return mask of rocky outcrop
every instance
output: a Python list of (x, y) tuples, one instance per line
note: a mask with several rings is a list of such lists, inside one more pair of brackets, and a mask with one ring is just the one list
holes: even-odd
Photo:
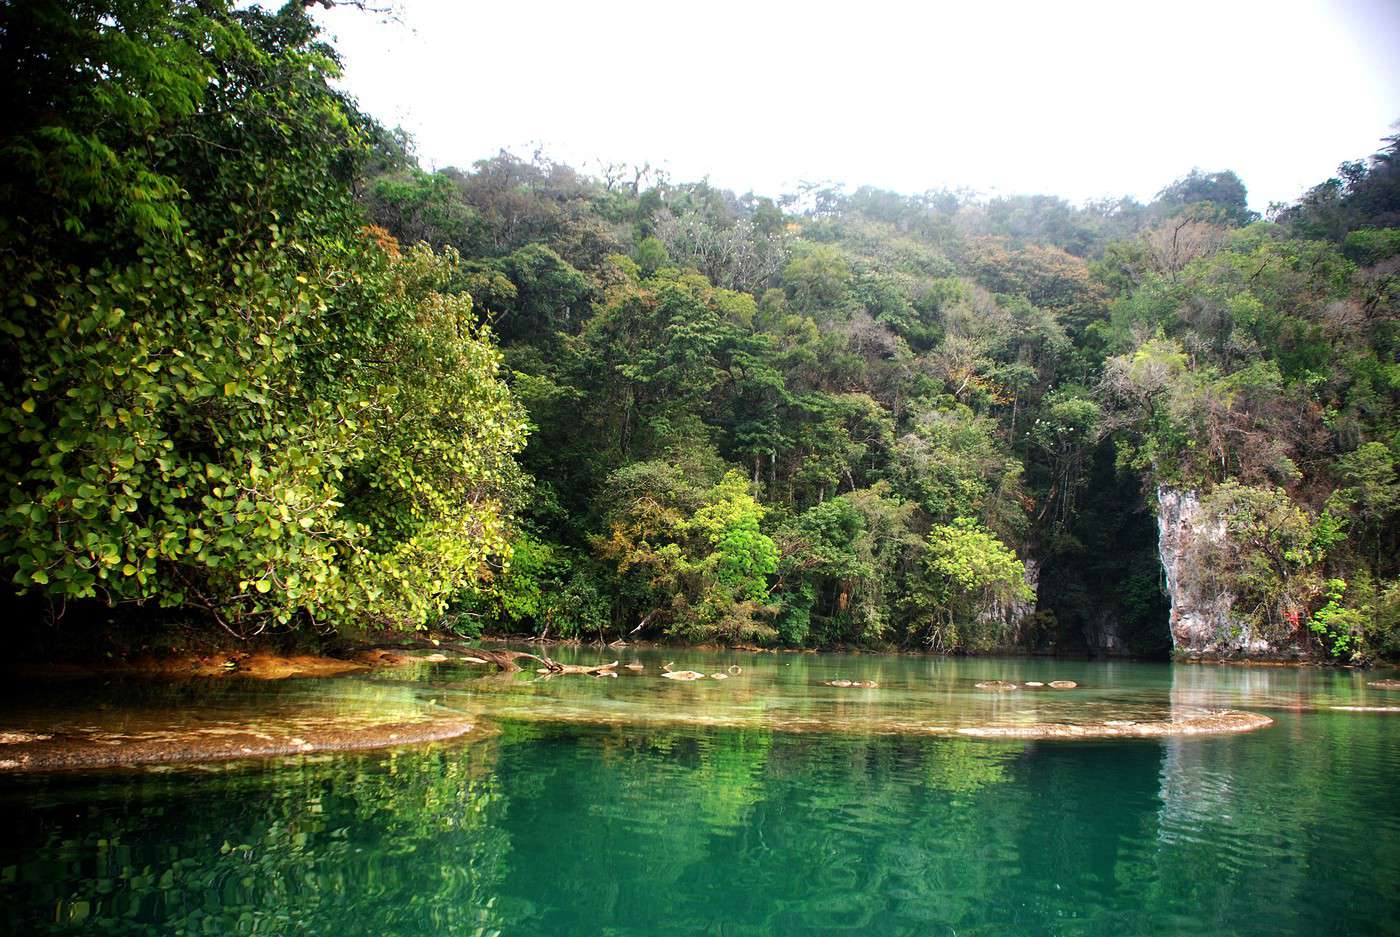
[(1169, 720), (1114, 720), (1086, 723), (1040, 723), (1005, 725), (971, 726), (957, 729), (958, 734), (983, 738), (1016, 738), (1021, 739), (1154, 738), (1195, 735), (1243, 733), (1265, 728), (1273, 724), (1272, 718), (1257, 713), (1229, 710), (1220, 710)]
[(1036, 612), (1036, 600), (1034, 596), (1038, 588), (1040, 571), (1039, 561), (1029, 557), (1023, 560), (1026, 584), (1031, 588), (1032, 598), (1026, 601), (1013, 600), (1008, 602), (993, 600), (978, 612), (977, 618), (980, 623), (997, 625), (1003, 634), (1008, 635), (1012, 646), (1019, 646), (1025, 638), (1020, 627), (1024, 619)]
[(1211, 573), (1210, 556), (1212, 546), (1221, 543), (1228, 533), (1224, 518), (1211, 517), (1203, 510), (1196, 492), (1160, 486), (1157, 490), (1159, 553), (1164, 575), (1164, 587), (1171, 604), (1169, 623), (1174, 653), (1187, 657), (1279, 657), (1281, 652), (1264, 639), (1252, 633), (1248, 623), (1231, 615), (1235, 597), (1220, 585)]
[(1129, 657), (1133, 655), (1122, 634), (1122, 624), (1119, 616), (1109, 610), (1103, 610), (1088, 620), (1083, 627), (1084, 643), (1095, 655), (1103, 657)]

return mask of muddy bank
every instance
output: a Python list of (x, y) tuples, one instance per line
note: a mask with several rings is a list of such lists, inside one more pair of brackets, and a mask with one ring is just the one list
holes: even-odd
[(400, 653), (378, 650), (366, 650), (344, 657), (304, 654), (286, 655), (263, 651), (208, 654), (178, 654), (98, 661), (11, 662), (2, 669), (5, 674), (15, 678), (36, 680), (75, 679), (109, 676), (146, 676), (171, 678), (194, 677), (239, 677), (263, 680), (278, 680), (294, 677), (328, 677), (367, 670), (373, 667), (397, 666), (413, 662), (414, 658)]
[(200, 763), (329, 752), (348, 752), (461, 738), (482, 732), (475, 721), (458, 714), (440, 714), (380, 723), (361, 723), (336, 715), (309, 716), (271, 721), (242, 722), (229, 719), (204, 724), (184, 722), (171, 715), (164, 725), (158, 719), (140, 727), (77, 726), (47, 731), (35, 728), (0, 730), (0, 773), (54, 771)]

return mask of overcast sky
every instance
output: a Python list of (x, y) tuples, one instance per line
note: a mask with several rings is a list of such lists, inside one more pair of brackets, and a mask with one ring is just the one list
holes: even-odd
[(1166, 2), (820, 2), (468, 2), (464, 0), (398, 0), (400, 25), (345, 8), (317, 14), (346, 59), (345, 86), (370, 114), (413, 134), (426, 167), (464, 166), (504, 148), (527, 156), (540, 144), (549, 156), (592, 171), (599, 160), (660, 163), (680, 182), (707, 177), (722, 188), (776, 195), (804, 180), (874, 185), (906, 192), (965, 186), (987, 193), (1053, 193), (1073, 200), (1127, 194), (1143, 200), (1192, 168), (1237, 170), (1256, 209), (1294, 197), (1331, 174), (1340, 161), (1370, 154), (1400, 116), (1400, 0), (1177, 0)]

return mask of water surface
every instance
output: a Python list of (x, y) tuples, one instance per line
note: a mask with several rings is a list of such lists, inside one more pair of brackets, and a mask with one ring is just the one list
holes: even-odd
[[(1400, 715), (1331, 707), (1400, 705), (1400, 693), (1366, 687), (1376, 674), (1272, 668), (1033, 661), (954, 661), (909, 657), (620, 651), (647, 666), (614, 678), (494, 676), (458, 661), (335, 679), (154, 685), (134, 708), (109, 705), (116, 686), (67, 685), (67, 718), (143, 725), (176, 710), (228, 720), (240, 712), (283, 718), (301, 701), (352, 720), (370, 712), (467, 714), (496, 730), (485, 738), (365, 753), (84, 773), (0, 777), (0, 802), (9, 828), (0, 840), (0, 932), (86, 934), (582, 935), (1015, 934), (1399, 934), (1400, 836)], [(1015, 741), (963, 738), (947, 731), (971, 725), (1171, 718), (1222, 707), (1265, 713), (1275, 725), (1246, 735), (1149, 740)], [(974, 682), (1075, 679), (1078, 690), (977, 691)], [(664, 664), (737, 676), (678, 684), (658, 676)], [(876, 689), (826, 687), (833, 679), (874, 680)], [(24, 696), (24, 711), (36, 720), (52, 702)], [(581, 663), (613, 658), (582, 648)]]

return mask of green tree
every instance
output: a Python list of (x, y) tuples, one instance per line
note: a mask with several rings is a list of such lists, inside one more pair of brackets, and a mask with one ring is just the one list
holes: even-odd
[(781, 554), (779, 581), (775, 589), (783, 604), (778, 625), (785, 641), (792, 643), (873, 643), (894, 637), (898, 620), (894, 600), (903, 587), (903, 574), (923, 550), (923, 540), (915, 529), (917, 506), (894, 496), (888, 483), (882, 481), (811, 507), (778, 533)]
[(730, 471), (708, 488), (697, 485), (679, 464), (657, 461), (631, 464), (609, 477), (607, 534), (593, 538), (594, 553), (613, 567), (619, 580), (622, 620), (663, 626), (668, 634), (693, 640), (763, 641), (774, 636), (766, 582), (778, 565), (777, 547), (759, 527), (765, 511), (751, 495), (743, 475)]
[(1332, 537), (1333, 526), (1313, 518), (1307, 510), (1294, 502), (1283, 489), (1246, 486), (1231, 480), (1216, 487), (1202, 502), (1203, 511), (1223, 524), (1225, 535), (1212, 543), (1207, 560), (1208, 569), (1202, 571), (1235, 597), (1234, 615), (1251, 626), (1255, 635), (1277, 642), (1299, 637), (1310, 607), (1324, 592), (1320, 566)]
[(910, 595), (907, 605), (917, 614), (916, 625), (923, 630), (928, 645), (937, 650), (986, 649), (998, 646), (1009, 637), (997, 631), (997, 619), (987, 614), (997, 604), (1025, 603), (1034, 600), (1034, 591), (1026, 582), (1024, 564), (990, 531), (970, 518), (958, 518), (953, 523), (935, 526), (928, 534), (928, 547), (923, 559), (926, 580)]
[(803, 312), (814, 312), (837, 309), (845, 302), (850, 283), (851, 273), (849, 265), (838, 249), (833, 246), (803, 242), (794, 251), (792, 257), (782, 269), (782, 279), (792, 303)]
[(367, 149), (366, 123), (330, 86), (338, 65), (301, 9), (232, 11), (224, 4), (42, 2), (24, 6), (4, 32), (5, 63), (25, 63), (26, 106), (14, 113), (4, 145), (33, 157), (8, 163), (0, 185), (5, 217), (25, 220), (23, 249), (14, 226), (3, 229), (3, 329), (9, 337), (0, 419), (9, 440), (0, 467), (10, 493), (0, 528), (0, 551), (17, 587), (65, 600), (143, 601), (199, 609), (240, 636), (276, 624), (420, 626), (502, 545), (505, 518), (519, 483), (512, 456), (523, 442), (523, 425), (498, 372), (498, 355), (474, 321), (469, 297), (444, 294), (454, 263), (421, 247), (403, 255), (390, 237), (364, 229), (351, 197), (351, 181)]
[(1215, 214), (1222, 220), (1233, 225), (1245, 225), (1259, 217), (1248, 209), (1247, 189), (1236, 173), (1229, 170), (1208, 173), (1194, 167), (1190, 173), (1161, 190), (1154, 205), (1170, 210), (1193, 205), (1203, 207)]
[(441, 173), (427, 173), (413, 166), (400, 173), (380, 175), (373, 179), (364, 195), (367, 211), (401, 243), (412, 245), (422, 241), (439, 250), (448, 246), (469, 250), (474, 246), (474, 229), (480, 224), (475, 211), (462, 200), (451, 178)]

